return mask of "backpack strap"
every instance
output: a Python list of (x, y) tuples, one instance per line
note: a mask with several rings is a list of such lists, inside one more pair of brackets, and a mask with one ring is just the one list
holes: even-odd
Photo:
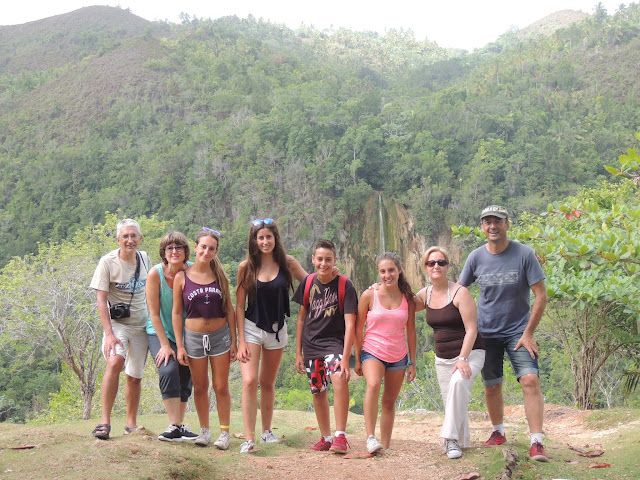
[(310, 289), (314, 279), (317, 274), (318, 273), (313, 273), (309, 275), (308, 275), (305, 281), (305, 284), (303, 300), (303, 305), (308, 312), (309, 309), (309, 295)]
[(344, 315), (344, 303), (346, 292), (346, 283), (347, 277), (342, 275), (339, 275), (338, 293), (339, 299), (339, 305), (340, 313)]

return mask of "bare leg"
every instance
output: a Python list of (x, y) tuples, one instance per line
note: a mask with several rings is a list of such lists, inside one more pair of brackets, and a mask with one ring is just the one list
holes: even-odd
[(365, 378), (367, 387), (364, 399), (364, 412), (366, 432), (367, 436), (375, 435), (375, 429), (377, 421), (379, 404), (378, 403), (381, 386), (385, 371), (384, 365), (374, 359), (363, 362), (362, 366), (363, 374)]
[(498, 425), (503, 423), (504, 411), (504, 404), (502, 390), (502, 383), (490, 386), (485, 386), (485, 400), (492, 425)]
[(328, 398), (328, 390), (324, 390), (323, 392), (313, 395), (314, 407), (319, 428), (323, 437), (332, 436), (330, 424), (330, 416)]
[(524, 400), (525, 414), (528, 422), (530, 433), (542, 433), (543, 423), (544, 400), (541, 390), (539, 377), (535, 374), (526, 374), (519, 379), (523, 390)]
[(247, 343), (250, 353), (250, 358), (248, 362), (240, 364), (243, 384), (241, 401), (246, 440), (255, 441), (255, 429), (257, 413), (257, 400), (258, 378), (259, 367), (260, 363), (261, 347), (255, 344)]
[(212, 370), (212, 384), (216, 397), (218, 416), (219, 422), (222, 430), (229, 431), (231, 402), (228, 382), (230, 363), (230, 352), (210, 358)]
[(334, 413), (336, 425), (336, 430), (342, 431), (346, 431), (346, 427), (348, 415), (349, 403), (349, 390), (348, 383), (344, 376), (339, 373), (331, 375), (331, 380), (334, 390)]
[[(184, 417), (184, 411), (180, 409), (182, 409), (182, 403), (180, 397), (176, 397), (172, 398), (167, 398), (163, 400), (164, 405), (166, 410), (171, 424), (177, 425), (181, 424)], [(186, 408), (186, 402), (185, 405)]]
[(263, 355), (262, 364), (260, 370), (260, 409), (262, 424), (262, 431), (271, 430), (275, 400), (275, 381), (284, 350), (284, 348), (280, 349), (274, 350), (263, 349), (262, 353)]
[(113, 355), (108, 358), (104, 375), (101, 384), (101, 395), (102, 409), (101, 424), (110, 424), (110, 418), (112, 410), (118, 390), (119, 375), (124, 366), (124, 358), (120, 355)]
[(380, 422), (381, 442), (385, 449), (389, 448), (393, 428), (395, 417), (395, 411), (396, 401), (403, 384), (405, 374), (405, 370), (395, 370), (393, 371), (387, 371), (384, 378), (384, 389), (382, 399), (382, 409)]
[(201, 427), (209, 428), (209, 411), (210, 405), (209, 400), (208, 359), (209, 358), (205, 357), (200, 359), (189, 358), (189, 364), (192, 377), (194, 401), (199, 421)]

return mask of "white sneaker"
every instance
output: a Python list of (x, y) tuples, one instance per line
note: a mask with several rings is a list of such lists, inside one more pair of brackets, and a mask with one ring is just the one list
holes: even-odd
[(209, 429), (205, 427), (201, 427), (200, 433), (194, 442), (196, 445), (203, 446), (207, 446), (211, 441), (211, 433)]
[(374, 435), (370, 435), (367, 439), (366, 444), (368, 453), (373, 454), (375, 454), (380, 451), (384, 448), (382, 444), (376, 439)]
[(449, 459), (457, 459), (462, 457), (462, 451), (457, 441), (453, 439), (445, 439), (445, 446), (446, 454)]
[(265, 430), (261, 436), (261, 440), (260, 438), (261, 443), (278, 443), (279, 441), (278, 437), (270, 430)]
[(254, 441), (250, 440), (248, 440), (241, 444), (240, 453), (255, 453), (255, 445)]
[(221, 450), (226, 450), (229, 448), (230, 434), (228, 431), (222, 431), (219, 436), (217, 440), (214, 442), (214, 446)]

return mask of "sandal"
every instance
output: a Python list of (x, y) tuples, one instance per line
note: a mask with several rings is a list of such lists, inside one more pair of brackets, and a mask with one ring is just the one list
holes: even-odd
[(138, 426), (130, 427), (125, 426), (123, 435), (129, 435), (129, 434), (139, 430), (139, 429), (143, 427)]
[(109, 439), (109, 435), (111, 430), (111, 428), (110, 424), (99, 424), (93, 429), (92, 433), (94, 437), (102, 440), (106, 440)]

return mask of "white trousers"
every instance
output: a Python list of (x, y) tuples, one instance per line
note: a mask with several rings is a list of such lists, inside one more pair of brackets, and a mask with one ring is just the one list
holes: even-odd
[(436, 356), (435, 361), (436, 372), (445, 409), (444, 422), (441, 431), (441, 437), (445, 439), (456, 439), (461, 447), (466, 448), (471, 447), (468, 417), (468, 407), (470, 400), (473, 383), (483, 367), (485, 358), (485, 350), (472, 350), (469, 356), (469, 364), (471, 368), (472, 374), (470, 379), (465, 379), (458, 370), (452, 374), (456, 362), (459, 358), (445, 359)]

